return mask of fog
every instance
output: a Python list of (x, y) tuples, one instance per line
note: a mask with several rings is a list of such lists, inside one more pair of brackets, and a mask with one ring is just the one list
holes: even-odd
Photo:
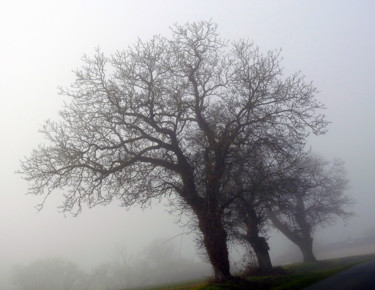
[[(195, 235), (175, 222), (178, 217), (170, 213), (165, 202), (155, 202), (147, 209), (134, 208), (126, 210), (115, 203), (105, 207), (87, 208), (77, 217), (60, 213), (57, 208), (62, 201), (62, 191), (51, 196), (42, 211), (36, 212), (35, 205), (42, 201), (41, 197), (26, 195), (27, 183), (15, 174), (23, 157), (44, 140), (38, 132), (45, 120), (56, 118), (65, 98), (57, 95), (57, 86), (68, 86), (74, 79), (73, 70), (80, 66), (82, 54), (92, 55), (98, 45), (107, 55), (131, 45), (139, 38), (148, 39), (155, 34), (170, 35), (169, 27), (175, 23), (183, 24), (188, 21), (211, 20), (217, 23), (222, 37), (229, 39), (252, 39), (263, 51), (282, 48), (283, 66), (288, 74), (299, 70), (321, 91), (316, 97), (325, 104), (327, 118), (331, 123), (325, 136), (310, 136), (309, 143), (312, 149), (328, 159), (338, 157), (345, 161), (350, 184), (349, 194), (355, 201), (355, 216), (345, 224), (339, 222), (335, 226), (320, 230), (316, 235), (315, 247), (319, 258), (375, 251), (369, 244), (341, 251), (330, 250), (329, 244), (355, 240), (363, 236), (375, 235), (373, 224), (375, 217), (374, 205), (375, 171), (375, 84), (374, 79), (375, 57), (375, 5), (373, 1), (174, 1), (167, 0), (139, 1), (39, 1), (3, 2), (0, 12), (1, 49), (0, 60), (1, 134), (0, 153), (1, 157), (0, 210), (0, 279), (1, 289), (12, 289), (11, 274), (15, 265), (27, 265), (41, 259), (56, 257), (75, 263), (84, 271), (90, 271), (101, 264), (111, 262), (119, 247), (134, 258), (156, 240), (171, 244), (180, 257), (192, 263), (202, 263), (194, 244)], [(272, 231), (270, 235), (271, 257), (275, 263), (286, 263), (297, 249), (278, 232)], [(240, 250), (232, 249), (234, 260), (241, 257)]]

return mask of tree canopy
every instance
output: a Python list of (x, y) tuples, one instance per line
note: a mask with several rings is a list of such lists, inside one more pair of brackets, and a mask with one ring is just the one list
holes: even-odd
[(175, 200), (197, 218), (198, 224), (209, 259), (213, 266), (216, 279), (220, 280), (230, 278), (228, 255), (226, 241), (227, 235), (223, 225), (223, 212), (233, 199), (233, 193), (224, 189), (228, 183), (227, 175), (239, 146), (261, 142), (280, 148), (284, 139), (293, 144), (303, 144), (308, 133), (323, 134), (327, 123), (320, 110), (325, 107), (315, 99), (316, 88), (299, 74), (284, 77), (280, 62), (279, 51), (261, 52), (252, 42), (244, 40), (228, 41), (220, 38), (213, 22), (201, 22), (173, 26), (171, 38), (156, 36), (148, 41), (140, 40), (133, 46), (106, 57), (99, 49), (93, 57), (83, 56), (83, 66), (76, 71), (76, 80), (69, 88), (61, 89), (60, 93), (69, 97), (69, 101), (60, 112), (60, 122), (47, 121), (41, 132), (49, 141), (34, 150), (31, 155), (22, 162), (21, 173), (30, 183), (30, 193), (47, 197), (57, 188), (65, 188), (66, 192), (62, 210), (79, 213), (84, 203), (90, 207), (120, 199), (125, 207), (135, 204), (147, 205), (151, 199), (166, 196)]

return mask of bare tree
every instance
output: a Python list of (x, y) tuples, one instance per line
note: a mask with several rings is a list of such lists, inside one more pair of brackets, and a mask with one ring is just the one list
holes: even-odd
[(279, 191), (283, 178), (284, 172), (288, 170), (293, 164), (293, 160), (291, 152), (298, 151), (300, 144), (295, 144), (290, 140), (286, 140), (278, 139), (277, 143), (267, 139), (261, 139), (259, 142), (238, 148), (238, 155), (233, 163), (233, 169), (231, 172), (232, 183), (230, 187), (235, 189), (234, 194), (237, 197), (227, 209), (226, 220), (228, 231), (233, 240), (244, 244), (251, 247), (257, 259), (258, 271), (265, 273), (273, 273), (273, 268), (269, 253), (270, 248), (267, 242), (268, 218), (268, 204), (281, 199), (277, 196), (283, 193)]
[(269, 217), (275, 227), (280, 230), (283, 234), (300, 248), (305, 262), (316, 261), (313, 251), (313, 233), (318, 227), (322, 227), (333, 224), (337, 219), (341, 218), (345, 220), (353, 215), (351, 208), (353, 201), (344, 193), (347, 188), (348, 181), (345, 174), (344, 165), (341, 160), (327, 161), (322, 158), (315, 155), (307, 154), (302, 154), (297, 161), (294, 168), (284, 180), (286, 185), (284, 195), (281, 195), (283, 202), (274, 203), (269, 212)]
[(227, 246), (227, 235), (223, 223), (223, 212), (233, 199), (222, 191), (225, 173), (235, 148), (234, 144), (253, 141), (266, 136), (290, 135), (297, 142), (302, 142), (310, 130), (316, 133), (323, 133), (326, 125), (323, 115), (317, 112), (324, 107), (313, 98), (317, 90), (297, 74), (284, 78), (279, 63), (279, 52), (270, 52), (263, 54), (251, 43), (243, 40), (230, 43), (219, 38), (216, 26), (211, 21), (173, 26), (171, 40), (158, 35), (146, 42), (140, 41), (135, 45), (108, 58), (98, 51), (93, 58), (83, 57), (84, 65), (76, 73), (76, 80), (70, 88), (61, 90), (61, 94), (69, 96), (71, 100), (60, 113), (61, 122), (48, 121), (42, 131), (49, 142), (33, 151), (30, 157), (22, 162), (21, 173), (30, 183), (30, 193), (43, 195), (45, 200), (55, 189), (62, 188), (68, 189), (61, 210), (79, 213), (84, 203), (91, 207), (101, 204), (107, 204), (118, 197), (126, 207), (137, 203), (146, 207), (151, 199), (164, 197), (175, 198), (195, 215), (202, 238), (217, 281), (231, 278)]

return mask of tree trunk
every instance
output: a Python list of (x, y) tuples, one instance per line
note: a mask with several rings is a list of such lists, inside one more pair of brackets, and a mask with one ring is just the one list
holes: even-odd
[(310, 237), (308, 237), (303, 240), (302, 240), (297, 244), (301, 251), (303, 255), (303, 261), (306, 262), (315, 262), (316, 260), (316, 259), (313, 252), (313, 239)]
[(269, 247), (267, 242), (264, 237), (260, 237), (257, 235), (256, 237), (252, 237), (249, 241), (257, 257), (258, 264), (259, 268), (260, 271), (264, 273), (269, 273), (273, 271), (273, 268), (269, 254)]
[(269, 247), (267, 242), (264, 237), (259, 236), (259, 229), (258, 227), (259, 223), (259, 219), (255, 211), (250, 204), (246, 207), (247, 213), (246, 224), (247, 228), (246, 239), (252, 247), (257, 257), (258, 265), (260, 271), (265, 273), (272, 272), (273, 268), (269, 254)]
[(198, 214), (199, 223), (199, 227), (203, 235), (203, 242), (213, 269), (214, 276), (215, 280), (220, 282), (232, 279), (232, 275), (230, 273), (230, 267), (228, 255), (227, 240), (227, 234), (225, 230), (221, 221), (220, 216), (212, 214), (208, 211)]
[[(213, 268), (214, 279), (219, 282), (234, 279), (230, 272), (230, 267), (228, 250), (227, 245), (227, 235), (222, 220), (223, 210), (218, 200), (221, 195), (220, 189), (221, 181), (225, 168), (225, 159), (229, 146), (228, 140), (224, 140), (221, 144), (210, 144), (211, 148), (206, 148), (204, 156), (205, 160), (206, 179), (207, 183), (205, 187), (206, 195), (203, 199), (197, 194), (193, 171), (189, 164), (182, 157), (180, 161), (186, 169), (182, 176), (184, 185), (183, 196), (186, 203), (190, 205), (198, 220), (198, 226), (203, 235), (203, 243), (207, 253), (208, 258)], [(206, 134), (211, 135), (210, 129), (205, 127), (208, 125), (201, 118), (199, 126), (204, 128)]]
[[(312, 238), (310, 233), (311, 231), (309, 227), (301, 227), (304, 232), (302, 235), (300, 235), (296, 234), (289, 229), (287, 225), (281, 222), (274, 214), (270, 213), (269, 212), (269, 217), (275, 227), (281, 231), (285, 236), (295, 244), (298, 246), (302, 253), (304, 262), (313, 262), (317, 261), (313, 253), (313, 238)], [(302, 225), (304, 225), (303, 222)]]
[(312, 229), (310, 224), (307, 222), (305, 205), (302, 197), (299, 193), (296, 196), (296, 220), (301, 230), (301, 237), (298, 245), (302, 252), (303, 256), (304, 262), (315, 262), (316, 260), (315, 256), (314, 256), (312, 248), (313, 246), (313, 239), (311, 236)]

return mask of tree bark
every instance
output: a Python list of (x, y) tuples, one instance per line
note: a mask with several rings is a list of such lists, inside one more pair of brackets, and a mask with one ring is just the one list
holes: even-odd
[(299, 235), (289, 229), (288, 226), (281, 222), (274, 214), (270, 213), (269, 212), (269, 217), (275, 227), (281, 231), (285, 236), (295, 244), (298, 246), (302, 253), (304, 262), (315, 262), (316, 260), (315, 256), (313, 252), (313, 239), (306, 229), (301, 229), (305, 231), (302, 235)]
[(260, 271), (264, 273), (269, 273), (273, 271), (273, 268), (269, 254), (269, 247), (267, 242), (264, 237), (261, 237), (257, 236), (250, 239), (249, 238), (249, 243), (250, 243), (257, 257), (258, 265)]
[[(215, 162), (220, 165), (215, 173), (211, 175), (210, 170), (207, 170), (208, 180), (206, 198), (199, 197), (196, 191), (196, 185), (194, 181), (194, 175), (192, 170), (186, 161), (183, 156), (179, 159), (185, 170), (184, 174), (182, 176), (184, 188), (181, 192), (185, 201), (195, 213), (198, 220), (198, 226), (203, 236), (203, 244), (212, 267), (215, 280), (219, 282), (233, 279), (233, 277), (230, 273), (229, 255), (227, 245), (227, 234), (222, 221), (222, 211), (218, 205), (217, 198), (220, 194), (218, 187), (220, 177), (224, 166), (222, 162)], [(206, 162), (207, 168), (210, 168), (209, 158)]]
[(307, 222), (305, 205), (303, 200), (302, 195), (298, 194), (296, 196), (296, 220), (300, 228), (301, 232), (301, 233), (298, 245), (302, 252), (303, 256), (304, 262), (312, 262), (316, 261), (316, 259), (314, 255), (312, 250), (313, 244), (313, 239), (311, 235), (312, 230), (311, 225)]
[(247, 226), (246, 240), (250, 243), (257, 257), (258, 265), (260, 271), (267, 273), (272, 272), (273, 268), (269, 254), (269, 247), (267, 242), (264, 237), (259, 236), (259, 229), (258, 227), (259, 219), (254, 209), (250, 205), (246, 207), (247, 213), (247, 218), (246, 222)]
[(232, 279), (233, 277), (230, 273), (230, 267), (228, 255), (227, 240), (227, 234), (221, 221), (220, 216), (213, 214), (208, 211), (200, 213), (198, 216), (199, 222), (199, 227), (203, 235), (203, 242), (213, 269), (214, 277), (216, 281), (220, 282)]
[(306, 237), (305, 239), (301, 239), (297, 245), (300, 249), (303, 255), (303, 261), (306, 262), (315, 262), (316, 260), (315, 256), (313, 252), (313, 239), (310, 237)]

